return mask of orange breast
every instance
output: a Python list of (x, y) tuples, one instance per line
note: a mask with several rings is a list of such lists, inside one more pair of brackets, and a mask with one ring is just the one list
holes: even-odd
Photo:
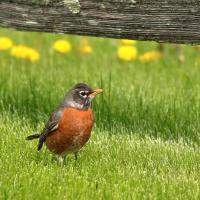
[(63, 113), (63, 115), (59, 123), (58, 128), (55, 132), (50, 133), (46, 140), (46, 144), (49, 150), (57, 154), (73, 153), (78, 152), (83, 145), (89, 140), (94, 121), (92, 109), (84, 110), (79, 110), (72, 108), (66, 108)]

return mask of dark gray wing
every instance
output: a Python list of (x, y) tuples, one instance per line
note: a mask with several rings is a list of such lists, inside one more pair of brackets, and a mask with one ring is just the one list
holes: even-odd
[(60, 108), (58, 109), (54, 112), (52, 114), (49, 120), (45, 126), (45, 127), (40, 135), (39, 140), (38, 147), (38, 151), (42, 148), (43, 144), (46, 139), (47, 136), (52, 132), (56, 130), (57, 130), (60, 118), (62, 117), (63, 112), (63, 108)]

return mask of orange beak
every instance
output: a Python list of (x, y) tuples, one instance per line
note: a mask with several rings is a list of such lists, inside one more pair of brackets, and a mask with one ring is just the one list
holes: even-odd
[(95, 96), (103, 92), (103, 89), (96, 89), (94, 90), (93, 91), (89, 96), (91, 98), (97, 97)]

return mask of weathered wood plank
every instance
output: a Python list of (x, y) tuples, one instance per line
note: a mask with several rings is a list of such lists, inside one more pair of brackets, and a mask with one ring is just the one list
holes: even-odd
[(19, 30), (52, 32), (74, 34), (98, 36), (117, 38), (125, 38), (141, 40), (152, 40), (162, 42), (183, 43), (200, 44), (200, 0), (0, 0), (0, 27), (11, 27)]

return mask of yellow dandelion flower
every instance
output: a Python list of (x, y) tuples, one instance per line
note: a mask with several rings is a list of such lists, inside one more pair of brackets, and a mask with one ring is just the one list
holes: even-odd
[(85, 38), (83, 39), (82, 40), (80, 45), (81, 46), (77, 48), (78, 52), (83, 55), (84, 55), (92, 53), (93, 50), (89, 43), (89, 41)]
[(162, 55), (161, 54), (160, 52), (156, 51), (150, 51), (148, 52), (147, 52), (140, 56), (139, 58), (141, 62), (155, 61), (160, 59)]
[(56, 40), (58, 41), (54, 42), (53, 47), (53, 49), (60, 53), (67, 53), (71, 51), (71, 45), (69, 41), (65, 40)]
[(11, 50), (11, 55), (17, 58), (19, 58), (31, 61), (32, 62), (38, 61), (40, 59), (40, 55), (38, 51), (32, 48), (28, 47), (24, 45), (15, 45), (17, 46), (13, 46)]
[(25, 50), (26, 52), (27, 47), (23, 45), (15, 45), (17, 46), (13, 46), (11, 50), (11, 55), (17, 58), (24, 58), (25, 60), (26, 55)]
[(32, 62), (35, 62), (39, 60), (40, 59), (40, 55), (38, 51), (32, 48), (28, 48), (27, 50), (27, 54), (26, 59)]
[(13, 43), (11, 39), (7, 37), (0, 37), (0, 50), (6, 50), (12, 47)]
[(85, 45), (85, 46), (78, 48), (78, 52), (81, 54), (83, 54), (83, 55), (92, 53), (92, 47), (89, 45)]
[(196, 45), (195, 48), (200, 49), (200, 45)]
[(136, 47), (132, 46), (122, 46), (118, 48), (118, 53), (117, 51), (118, 56), (121, 60), (128, 61), (135, 60), (137, 57), (138, 52)]
[(125, 45), (135, 45), (136, 43), (136, 41), (134, 40), (123, 39), (119, 41), (122, 43), (120, 44)]

